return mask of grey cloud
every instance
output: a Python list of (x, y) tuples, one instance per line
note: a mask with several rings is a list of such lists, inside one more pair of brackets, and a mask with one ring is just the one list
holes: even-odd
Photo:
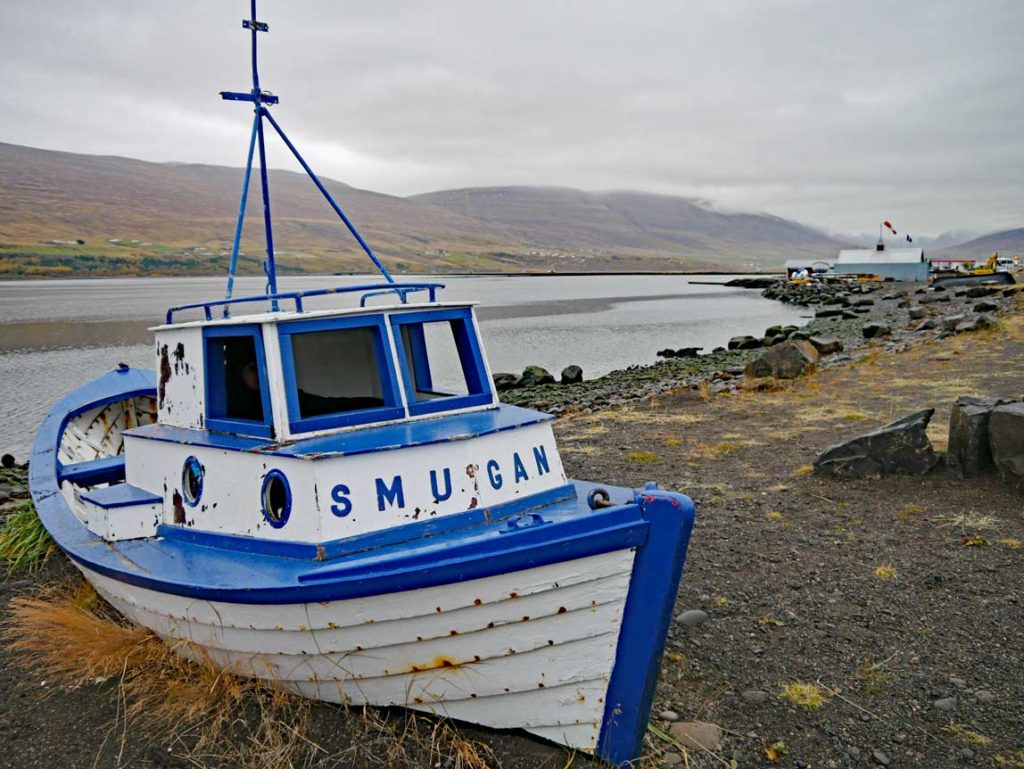
[[(597, 189), (639, 189), (707, 198), (729, 208), (765, 210), (839, 231), (869, 231), (882, 215), (922, 234), (956, 228), (987, 230), (1021, 225), (1024, 157), (1024, 46), (1024, 4), (1017, 0), (954, 2), (671, 1), (525, 0), (514, 2), (262, 1), (260, 15), (272, 25), (262, 49), (262, 83), (283, 98), (275, 113), (322, 173), (354, 185), (396, 194), (486, 184), (551, 184)], [(0, 140), (52, 148), (166, 160), (241, 164), (249, 120), (242, 105), (220, 103), (217, 90), (247, 88), (247, 37), (239, 27), (248, 3), (234, 0), (156, 4), (109, 0), (101, 3), (40, 0), (5, 4), (0, 19), (5, 88), (0, 97)], [(273, 165), (292, 167), (278, 147), (270, 154)]]

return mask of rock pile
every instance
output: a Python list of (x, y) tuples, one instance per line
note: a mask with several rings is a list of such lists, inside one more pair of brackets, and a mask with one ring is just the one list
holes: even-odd
[[(556, 381), (552, 374), (542, 367), (538, 366), (527, 366), (520, 377), (512, 373), (500, 372), (492, 375), (495, 387), (499, 392), (548, 384), (555, 384)], [(564, 385), (571, 384), (578, 384), (583, 382), (583, 369), (577, 365), (569, 365), (561, 371), (559, 383)]]

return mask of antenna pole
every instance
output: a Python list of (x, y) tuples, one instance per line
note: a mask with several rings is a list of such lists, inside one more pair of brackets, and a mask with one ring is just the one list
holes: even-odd
[(251, 32), (251, 53), (252, 87), (251, 92), (232, 92), (222, 91), (220, 95), (224, 100), (247, 101), (254, 103), (254, 120), (228, 277), (227, 298), (231, 298), (233, 287), (253, 162), (254, 146), (258, 148), (267, 258), (263, 265), (267, 278), (266, 293), (270, 298), (273, 311), (278, 310), (276, 274), (268, 175), (266, 160), (264, 119), (268, 121), (295, 157), (346, 227), (389, 283), (394, 283), (393, 277), (280, 127), (266, 106), (279, 103), (278, 97), (261, 89), (258, 72), (258, 32), (269, 32), (269, 27), (266, 23), (258, 21), (256, 15), (256, 0), (250, 0), (250, 18), (242, 21), (242, 26)]

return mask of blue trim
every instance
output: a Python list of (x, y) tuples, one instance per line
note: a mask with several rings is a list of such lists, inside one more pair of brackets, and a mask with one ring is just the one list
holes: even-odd
[(501, 404), (494, 408), (472, 412), (366, 427), (325, 435), (301, 438), (285, 443), (276, 443), (252, 437), (156, 424), (147, 425), (131, 429), (127, 434), (134, 438), (167, 442), (185, 445), (268, 455), (316, 459), (327, 456), (349, 456), (421, 446), (435, 445), (513, 430), (553, 420), (552, 415), (506, 404)]
[(655, 484), (648, 484), (648, 488), (635, 497), (642, 515), (651, 524), (647, 545), (637, 550), (611, 678), (606, 696), (606, 706), (597, 754), (612, 764), (620, 765), (644, 755), (643, 744), (661, 659), (682, 575), (685, 558), (695, 515), (693, 502), (684, 495), (656, 490)]
[(124, 483), (91, 490), (86, 492), (82, 495), (83, 499), (99, 507), (106, 509), (112, 509), (154, 504), (162, 504), (163, 500), (161, 496), (140, 488)]
[[(494, 403), (494, 395), (484, 366), (483, 357), (472, 320), (472, 311), (468, 308), (456, 308), (396, 313), (390, 316), (410, 415), (417, 416), (461, 409)], [(447, 397), (430, 400), (416, 400), (416, 380), (410, 370), (401, 331), (403, 326), (422, 327), (423, 323), (448, 321), (451, 325), (468, 391), (468, 395)], [(426, 371), (430, 380), (425, 350), (419, 351), (413, 339), (413, 363), (417, 372)], [(424, 368), (420, 368), (422, 356)]]
[[(203, 465), (195, 456), (191, 455), (185, 459), (182, 469), (182, 496), (186, 504), (191, 507), (195, 507), (202, 498), (205, 471)], [(198, 491), (193, 499), (188, 492), (189, 485), (186, 481), (185, 474), (191, 469), (195, 475), (198, 483)]]
[[(274, 438), (274, 428), (262, 328), (259, 324), (240, 324), (237, 325), (203, 327), (203, 345), (205, 386), (205, 424), (207, 429), (225, 433)], [(223, 378), (223, 365), (211, 366), (210, 341), (230, 337), (249, 337), (253, 339), (259, 376), (263, 421), (245, 420), (225, 416), (227, 391), (226, 383)]]
[[(282, 322), (278, 324), (283, 380), (285, 390), (290, 432), (303, 433), (348, 426), (401, 419), (406, 415), (402, 407), (396, 379), (394, 365), (387, 340), (387, 331), (382, 315), (372, 315)], [(291, 336), (299, 334), (334, 331), (366, 327), (374, 331), (373, 340), (377, 369), (379, 374), (384, 406), (305, 418), (301, 416)]]
[[(276, 529), (281, 529), (286, 525), (290, 517), (292, 508), (292, 496), (288, 480), (284, 473), (277, 469), (272, 469), (264, 477), (261, 488), (261, 509), (264, 518), (269, 525)], [(280, 481), (283, 485), (285, 497), (284, 507), (279, 518), (274, 518), (269, 511), (267, 494), (269, 485), (276, 480)]]
[(537, 515), (531, 511), (574, 500), (576, 488), (572, 483), (487, 508), (478, 508), (434, 519), (413, 522), (382, 530), (316, 543), (264, 539), (248, 536), (198, 530), (180, 525), (162, 524), (158, 527), (157, 536), (169, 540), (175, 540), (205, 547), (313, 561), (325, 561), (394, 545), (506, 520), (518, 515)]
[(430, 303), (436, 300), (436, 290), (445, 288), (444, 284), (436, 283), (395, 283), (393, 284), (370, 284), (313, 289), (233, 298), (176, 306), (168, 309), (165, 316), (166, 324), (173, 325), (174, 313), (188, 310), (203, 309), (205, 320), (213, 320), (213, 307), (227, 307), (237, 304), (284, 300), (295, 301), (295, 312), (299, 313), (303, 312), (303, 298), (349, 293), (363, 292), (359, 306), (365, 306), (365, 300), (372, 296), (391, 294), (397, 295), (402, 303), (406, 304), (409, 294), (427, 291)]
[[(236, 224), (229, 267), (226, 295), (227, 300), (232, 297), (239, 250), (248, 196), (257, 131), (257, 121), (260, 119), (258, 113), (254, 117), (244, 175), (240, 204)], [(228, 309), (225, 305), (225, 317), (228, 313)]]
[(106, 483), (115, 483), (125, 480), (125, 459), (122, 455), (68, 464), (59, 467), (58, 474), (60, 481), (68, 481), (78, 486), (91, 486)]

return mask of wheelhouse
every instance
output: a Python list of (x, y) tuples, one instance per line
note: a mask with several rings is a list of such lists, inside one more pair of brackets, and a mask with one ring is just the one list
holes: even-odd
[(495, 407), (497, 403), (472, 305), (432, 303), (316, 312), (281, 312), (171, 324), (155, 329), (159, 365), (158, 422), (166, 425), (284, 441), (344, 429)]

